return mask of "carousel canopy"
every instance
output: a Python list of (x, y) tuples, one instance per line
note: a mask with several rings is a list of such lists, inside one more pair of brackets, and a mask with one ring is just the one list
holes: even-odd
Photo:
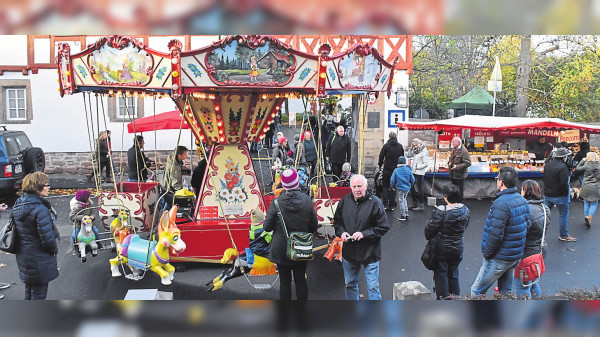
[(394, 65), (387, 62), (376, 49), (367, 44), (355, 44), (342, 53), (331, 55), (331, 47), (327, 44), (321, 45), (317, 55), (296, 50), (275, 37), (255, 35), (236, 35), (227, 37), (205, 47), (190, 51), (182, 51), (182, 43), (176, 39), (168, 43), (169, 53), (158, 52), (147, 47), (137, 39), (124, 36), (110, 36), (101, 38), (82, 52), (71, 55), (69, 44), (60, 44), (57, 59), (59, 75), (59, 88), (61, 95), (79, 92), (95, 92), (111, 96), (155, 95), (172, 98), (187, 121), (197, 139), (211, 143), (228, 144), (238, 144), (248, 141), (257, 141), (263, 138), (285, 98), (307, 95), (318, 97), (334, 92), (344, 94), (371, 91), (386, 91), (389, 97), (394, 74)]
[(398, 127), (402, 129), (414, 130), (425, 129), (434, 130), (438, 131), (442, 129), (471, 129), (494, 130), (540, 129), (549, 129), (553, 130), (568, 129), (577, 129), (594, 133), (600, 133), (600, 126), (590, 125), (565, 121), (557, 118), (528, 118), (506, 117), (498, 117), (474, 115), (466, 115), (455, 118), (428, 122), (406, 122), (398, 123)]

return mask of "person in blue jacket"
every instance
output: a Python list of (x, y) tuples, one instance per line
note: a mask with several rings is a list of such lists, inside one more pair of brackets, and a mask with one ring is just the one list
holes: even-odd
[(15, 203), (12, 212), (15, 221), (17, 237), (16, 244), (16, 259), (21, 280), (25, 285), (25, 300), (46, 300), (49, 282), (57, 278), (59, 274), (57, 264), (58, 241), (60, 236), (56, 227), (56, 213), (52, 208), (50, 202), (44, 198), (48, 196), (50, 188), (48, 176), (41, 172), (33, 172), (24, 177), (22, 186), (23, 194)]
[(518, 179), (517, 173), (513, 167), (502, 167), (497, 178), (497, 186), (499, 190), (496, 194), (497, 199), (493, 202), (486, 221), (482, 237), (481, 249), (484, 257), (481, 268), (471, 288), (471, 296), (478, 296), (485, 295), (487, 291), (497, 279), (500, 294), (506, 294), (512, 291), (513, 272), (523, 255), (525, 246), (527, 229), (530, 224), (530, 209), (527, 200), (517, 192), (516, 186)]
[(400, 207), (400, 211), (401, 215), (397, 220), (402, 221), (406, 221), (408, 217), (407, 195), (415, 181), (414, 175), (413, 175), (411, 167), (407, 165), (407, 161), (405, 156), (400, 156), (398, 159), (398, 167), (394, 170), (390, 180), (390, 186), (394, 193), (394, 200), (398, 195), (398, 199)]

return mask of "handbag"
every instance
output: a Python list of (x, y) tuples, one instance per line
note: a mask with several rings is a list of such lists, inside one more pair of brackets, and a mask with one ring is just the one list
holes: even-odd
[(545, 265), (543, 260), (542, 251), (545, 237), (546, 223), (546, 211), (545, 207), (542, 207), (544, 211), (544, 225), (542, 238), (541, 242), (540, 253), (532, 255), (526, 258), (521, 260), (517, 266), (514, 271), (514, 277), (520, 280), (523, 287), (527, 287), (539, 282), (539, 278), (542, 276), (545, 271)]
[(439, 239), (439, 234), (429, 239), (421, 256), (421, 260), (424, 266), (429, 270), (434, 270), (437, 263), (437, 247)]
[(13, 254), (16, 252), (16, 244), (15, 246), (16, 238), (16, 225), (12, 213), (7, 224), (0, 231), (0, 250)]
[(308, 261), (313, 259), (313, 252), (312, 233), (304, 232), (292, 232), (288, 234), (283, 217), (281, 213), (280, 207), (277, 199), (275, 199), (274, 203), (277, 209), (278, 215), (287, 238), (286, 249), (286, 256), (289, 260), (296, 261)]

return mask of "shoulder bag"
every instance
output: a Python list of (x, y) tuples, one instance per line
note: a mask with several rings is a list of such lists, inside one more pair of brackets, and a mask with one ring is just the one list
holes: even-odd
[(304, 232), (292, 232), (288, 235), (284, 220), (281, 212), (279, 204), (277, 199), (275, 199), (274, 203), (277, 209), (278, 215), (287, 238), (286, 251), (286, 255), (289, 260), (296, 261), (307, 261), (313, 259), (313, 252), (312, 233)]
[(434, 270), (436, 266), (437, 262), (437, 248), (440, 235), (439, 230), (438, 233), (428, 241), (422, 254), (421, 259), (424, 266), (429, 270)]
[(545, 237), (546, 223), (546, 209), (543, 204), (542, 206), (544, 213), (544, 222), (543, 233), (541, 242), (540, 253), (532, 255), (521, 260), (517, 266), (514, 271), (514, 277), (520, 280), (523, 287), (527, 287), (539, 282), (539, 278), (542, 276), (545, 271), (545, 265), (543, 260), (542, 251)]
[(13, 254), (16, 252), (16, 244), (15, 246), (16, 238), (16, 225), (12, 213), (8, 222), (0, 231), (0, 250)]

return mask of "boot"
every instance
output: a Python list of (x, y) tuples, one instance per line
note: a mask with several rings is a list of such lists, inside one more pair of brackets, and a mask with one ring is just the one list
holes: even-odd
[(587, 229), (590, 229), (591, 227), (592, 220), (592, 216), (590, 215), (589, 215), (585, 217), (585, 225)]
[(91, 182), (93, 177), (93, 174), (89, 173), (91, 174), (86, 174), (86, 175), (88, 182)]
[(415, 207), (414, 206), (413, 211), (423, 211), (424, 209), (424, 203), (418, 203), (417, 207)]

